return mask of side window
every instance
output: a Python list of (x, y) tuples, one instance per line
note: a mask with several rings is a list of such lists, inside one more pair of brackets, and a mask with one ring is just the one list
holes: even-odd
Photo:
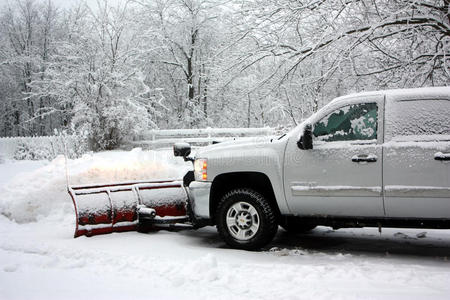
[(393, 138), (405, 136), (443, 135), (450, 135), (450, 100), (441, 99), (443, 100), (416, 100), (394, 101), (386, 101), (386, 123), (385, 128), (386, 132), (386, 136), (385, 140), (388, 141)]
[(333, 112), (315, 124), (313, 133), (317, 140), (322, 141), (338, 141), (361, 140), (377, 140), (378, 108), (376, 103), (362, 103), (345, 106)]

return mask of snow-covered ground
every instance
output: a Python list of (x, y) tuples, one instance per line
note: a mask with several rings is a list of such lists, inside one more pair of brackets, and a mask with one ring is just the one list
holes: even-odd
[[(131, 232), (73, 239), (74, 223), (72, 204), (66, 192), (65, 160), (61, 156), (52, 162), (8, 161), (0, 164), (0, 299), (77, 299), (91, 297), (97, 299), (356, 299), (448, 299), (450, 292), (450, 230), (383, 229), (381, 234), (373, 228), (332, 230), (326, 227), (319, 227), (309, 234), (292, 236), (280, 229), (276, 238), (266, 251), (252, 252), (227, 249), (213, 227), (175, 232), (161, 231), (146, 234)], [(115, 152), (99, 153), (68, 161), (69, 179), (72, 184), (116, 180), (178, 177), (190, 167), (180, 160), (172, 158), (168, 152), (147, 152), (136, 149), (130, 152)]]

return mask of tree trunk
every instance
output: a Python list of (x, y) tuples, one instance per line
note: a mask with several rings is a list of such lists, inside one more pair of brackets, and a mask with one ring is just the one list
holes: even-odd
[(188, 74), (187, 75), (188, 93), (188, 98), (191, 103), (193, 103), (195, 94), (195, 91), (193, 83), (193, 76), (192, 61), (192, 57), (189, 57), (187, 60), (187, 70)]

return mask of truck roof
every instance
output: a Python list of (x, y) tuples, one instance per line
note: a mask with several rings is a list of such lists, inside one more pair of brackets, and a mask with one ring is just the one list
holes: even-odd
[(336, 98), (329, 103), (342, 102), (355, 97), (368, 96), (380, 96), (384, 95), (388, 101), (397, 100), (419, 99), (423, 100), (430, 99), (450, 99), (450, 87), (425, 87), (421, 88), (395, 89), (376, 91), (372, 91), (356, 93), (351, 94), (343, 96)]

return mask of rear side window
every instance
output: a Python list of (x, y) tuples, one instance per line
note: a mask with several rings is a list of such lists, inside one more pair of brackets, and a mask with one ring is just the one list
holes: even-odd
[(359, 103), (361, 104), (356, 104), (345, 106), (333, 112), (315, 124), (313, 133), (317, 140), (330, 142), (333, 141), (369, 140), (377, 140), (377, 129), (378, 109), (376, 103)]
[(450, 100), (444, 100), (419, 100), (397, 101), (386, 101), (386, 122), (385, 126), (386, 134), (386, 142), (397, 137), (432, 135), (450, 135)]

